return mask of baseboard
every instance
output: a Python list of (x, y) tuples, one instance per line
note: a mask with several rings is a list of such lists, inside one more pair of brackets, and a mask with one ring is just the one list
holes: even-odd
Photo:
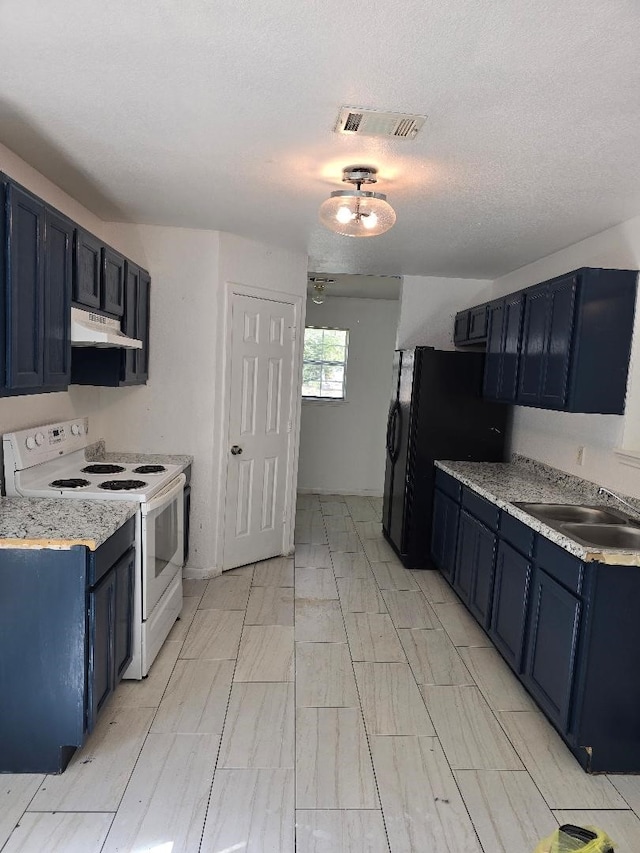
[(207, 580), (219, 576), (221, 573), (220, 569), (212, 568), (205, 569), (196, 567), (184, 566), (182, 572), (184, 580)]
[(356, 489), (345, 490), (339, 489), (305, 488), (299, 487), (297, 490), (298, 494), (312, 494), (329, 495), (334, 494), (339, 495), (352, 496), (373, 497), (380, 498), (384, 495), (378, 490)]

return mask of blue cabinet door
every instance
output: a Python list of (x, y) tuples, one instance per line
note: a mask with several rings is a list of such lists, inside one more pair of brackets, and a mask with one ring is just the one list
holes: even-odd
[[(138, 306), (140, 270), (137, 266), (128, 261), (125, 264), (125, 290), (124, 313), (122, 328), (125, 334), (133, 338), (138, 338)], [(123, 363), (122, 384), (136, 384), (137, 378), (138, 350), (126, 349), (123, 353)]]
[(531, 601), (527, 659), (524, 679), (527, 686), (549, 717), (563, 733), (567, 731), (576, 661), (581, 612), (581, 601), (565, 589), (545, 572), (537, 567), (534, 576)]
[(517, 673), (521, 673), (525, 638), (527, 612), (532, 569), (532, 563), (503, 541), (500, 541), (497, 552), (492, 613), (489, 634), (507, 661)]
[(89, 732), (93, 730), (99, 713), (115, 687), (114, 674), (115, 600), (116, 574), (111, 570), (94, 589), (89, 592), (89, 650), (87, 728)]
[(101, 307), (101, 295), (102, 265), (101, 261), (102, 243), (95, 237), (82, 229), (78, 228), (75, 234), (74, 269), (73, 280), (73, 298), (75, 302), (88, 309)]
[(503, 336), (501, 350), (501, 369), (498, 399), (505, 402), (516, 402), (518, 387), (519, 366), (522, 337), (522, 325), (524, 305), (524, 293), (520, 292), (505, 298), (504, 307)]
[(135, 559), (135, 550), (132, 548), (120, 559), (114, 568), (115, 578), (114, 654), (115, 678), (115, 684), (119, 682), (132, 657), (133, 631), (133, 602)]
[(122, 317), (124, 313), (125, 293), (125, 260), (123, 256), (108, 247), (103, 247), (102, 252), (101, 291), (101, 308), (106, 312), (118, 317)]
[(67, 388), (70, 382), (71, 360), (70, 327), (70, 310), (72, 278), (73, 224), (53, 211), (47, 209), (45, 215), (44, 309), (44, 385), (47, 390), (62, 390)]
[(137, 336), (143, 343), (143, 348), (136, 351), (137, 361), (137, 379), (139, 384), (146, 383), (149, 375), (150, 340), (150, 287), (151, 279), (148, 273), (144, 270), (140, 270), (137, 312)]
[(483, 396), (493, 400), (499, 400), (501, 391), (503, 351), (503, 337), (504, 303), (503, 301), (490, 305), (488, 311), (488, 331), (484, 378)]
[(479, 522), (464, 510), (461, 510), (459, 522), (455, 572), (453, 585), (459, 595), (467, 604), (470, 600), (477, 564), (477, 530)]
[(528, 291), (525, 296), (525, 303), (518, 392), (517, 401), (519, 403), (536, 406), (540, 404), (540, 399), (544, 367), (545, 345), (548, 305), (548, 288), (544, 286)]
[(484, 629), (489, 626), (493, 596), (495, 556), (497, 540), (496, 534), (476, 520), (476, 545), (475, 568), (469, 601), (469, 607)]
[(39, 388), (43, 385), (44, 307), (44, 243), (45, 209), (42, 203), (12, 184), (7, 184), (6, 211), (8, 231), (6, 267), (7, 283), (7, 318), (6, 387), (11, 390), (20, 391)]
[(573, 324), (577, 283), (577, 276), (573, 275), (557, 281), (548, 286), (548, 316), (544, 347), (544, 366), (540, 400), (540, 405), (545, 408), (554, 409), (563, 409), (567, 404), (571, 347), (573, 336)]
[(437, 488), (434, 492), (434, 502), (431, 550), (433, 561), (447, 579), (452, 583), (455, 567), (456, 548), (458, 525), (458, 519), (460, 510), (458, 504)]

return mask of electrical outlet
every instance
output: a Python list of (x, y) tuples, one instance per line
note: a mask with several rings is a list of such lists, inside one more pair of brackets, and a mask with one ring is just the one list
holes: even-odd
[(576, 462), (579, 467), (584, 465), (586, 449), (585, 446), (578, 446), (576, 456)]

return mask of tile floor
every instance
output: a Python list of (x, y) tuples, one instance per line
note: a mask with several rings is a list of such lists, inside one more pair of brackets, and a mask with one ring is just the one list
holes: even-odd
[(298, 504), (295, 560), (278, 558), (238, 569), (212, 581), (187, 581), (183, 612), (145, 682), (121, 684), (92, 737), (60, 777), (0, 776), (0, 848), (3, 853), (229, 853), (233, 851), (323, 853), (529, 853), (560, 821), (600, 825), (617, 841), (616, 853), (640, 851), (640, 776), (587, 777), (446, 584), (437, 573), (405, 571), (380, 535), (380, 500), (359, 497), (301, 495)]

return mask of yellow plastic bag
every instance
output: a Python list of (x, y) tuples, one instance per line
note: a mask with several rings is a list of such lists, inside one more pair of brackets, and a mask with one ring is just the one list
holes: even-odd
[(586, 842), (563, 832), (562, 827), (540, 843), (533, 853), (609, 853), (614, 849), (614, 844), (605, 832), (593, 826), (589, 826), (584, 828), (595, 834), (596, 838)]

